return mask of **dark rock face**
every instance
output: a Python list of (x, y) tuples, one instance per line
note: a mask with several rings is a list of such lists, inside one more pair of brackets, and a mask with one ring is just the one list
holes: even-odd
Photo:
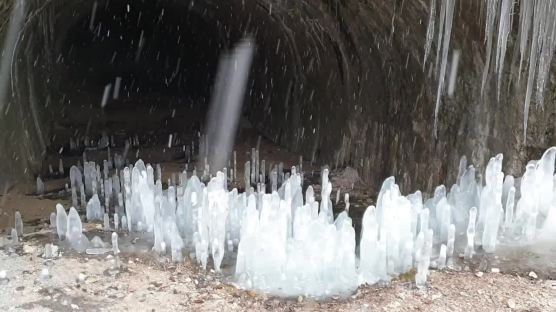
[[(309, 159), (318, 160), (333, 167), (347, 165), (355, 167), (373, 190), (378, 190), (384, 178), (394, 175), (406, 193), (419, 188), (430, 192), (438, 183), (453, 182), (460, 156), (466, 155), (469, 161), (482, 168), (492, 155), (504, 153), (506, 173), (521, 174), (526, 160), (540, 157), (543, 149), (556, 144), (556, 106), (553, 82), (547, 92), (544, 109), (531, 106), (527, 141), (523, 143), (523, 83), (518, 84), (514, 44), (509, 45), (502, 95), (496, 98), (496, 75), (491, 73), (485, 94), (481, 95), (481, 77), (485, 60), (484, 43), (484, 15), (483, 0), (457, 1), (450, 48), (462, 51), (455, 97), (444, 97), (440, 108), (437, 139), (433, 135), (434, 111), (437, 87), (436, 38), (429, 61), (424, 67), (423, 60), (429, 1), (327, 0), (293, 1), (245, 0), (165, 1), (138, 2), (133, 9), (165, 12), (157, 23), (193, 27), (202, 36), (184, 35), (180, 43), (194, 50), (183, 59), (196, 59), (195, 63), (214, 63), (215, 56), (246, 34), (253, 35), (257, 49), (244, 111), (257, 129), (267, 137)], [(76, 27), (89, 26), (92, 1), (61, 0), (27, 1), (25, 22), (15, 41), (9, 88), (0, 113), (0, 147), (2, 159), (0, 163), (0, 192), (10, 182), (32, 176), (40, 165), (41, 156), (48, 147), (49, 132), (64, 105), (70, 105), (65, 87), (72, 78), (59, 62), (69, 58), (69, 43)], [(107, 16), (124, 14), (126, 2), (115, 1), (98, 1), (99, 12)], [(4, 21), (11, 13), (11, 1), (3, 1), (0, 10)], [(0, 25), (1, 38), (7, 41), (10, 22)], [(99, 61), (93, 69), (107, 69), (111, 66)], [(208, 66), (199, 70), (210, 72), (215, 68)], [(107, 19), (105, 27), (116, 26)]]

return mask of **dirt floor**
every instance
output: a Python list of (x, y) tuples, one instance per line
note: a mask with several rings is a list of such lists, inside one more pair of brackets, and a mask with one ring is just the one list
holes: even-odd
[[(324, 311), (511, 311), (556, 311), (556, 282), (499, 273), (447, 272), (432, 272), (428, 288), (418, 289), (409, 281), (397, 280), (388, 285), (360, 287), (352, 296), (343, 298), (335, 297), (319, 300), (304, 297), (292, 298), (278, 298), (238, 289), (214, 272), (204, 272), (190, 261), (176, 265), (160, 259), (122, 257), (122, 268), (118, 271), (113, 271), (113, 256), (93, 256), (62, 254), (50, 262), (41, 258), (44, 251), (43, 241), (28, 235), (23, 243), (14, 250), (10, 247), (0, 249), (0, 272), (6, 269), (6, 279), (0, 280), (0, 311), (132, 311)], [(48, 268), (48, 275), (40, 276), (44, 268)]]

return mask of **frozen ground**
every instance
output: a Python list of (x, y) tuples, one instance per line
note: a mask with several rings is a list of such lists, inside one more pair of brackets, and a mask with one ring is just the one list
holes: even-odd
[[(502, 273), (446, 272), (432, 272), (428, 289), (418, 290), (402, 278), (386, 286), (361, 287), (348, 298), (330, 298), (319, 302), (309, 298), (277, 298), (238, 289), (224, 281), (221, 276), (199, 270), (189, 261), (176, 265), (149, 258), (123, 258), (123, 270), (115, 275), (110, 272), (110, 260), (103, 256), (90, 257), (74, 255), (63, 255), (46, 266), (40, 256), (43, 252), (40, 240), (36, 238), (24, 243), (16, 254), (11, 254), (5, 249), (0, 250), (0, 270), (6, 270), (8, 281), (0, 281), (0, 311), (129, 311), (259, 311), (263, 310), (280, 311), (493, 311), (556, 311), (556, 282)], [(40, 280), (40, 273), (45, 267), (49, 267), (50, 279)]]

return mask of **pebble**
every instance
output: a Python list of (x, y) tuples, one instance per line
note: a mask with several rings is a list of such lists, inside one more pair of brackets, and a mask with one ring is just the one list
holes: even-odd
[(79, 306), (75, 304), (72, 304), (70, 305), (72, 309), (77, 310), (79, 309)]
[(500, 269), (498, 268), (492, 268), (491, 271), (493, 273), (500, 273)]
[(481, 271), (479, 271), (475, 273), (475, 276), (479, 277), (479, 278), (483, 276), (483, 272)]
[(509, 308), (514, 309), (516, 308), (516, 305), (515, 300), (510, 298), (509, 300), (508, 298), (507, 304)]
[(79, 273), (78, 277), (78, 281), (81, 282), (85, 281), (85, 280), (87, 277), (85, 274), (81, 273)]
[(7, 278), (7, 271), (5, 270), (1, 270), (0, 273), (0, 280), (3, 280)]
[(40, 278), (44, 280), (50, 278), (50, 274), (48, 268), (43, 268), (40, 274)]
[(537, 279), (538, 278), (537, 274), (533, 271), (532, 271), (527, 275), (533, 279)]
[(298, 303), (302, 303), (303, 301), (303, 296), (299, 296), (297, 299)]
[(37, 251), (35, 247), (25, 244), (24, 246), (23, 244), (23, 252), (27, 254), (31, 254), (36, 252)]

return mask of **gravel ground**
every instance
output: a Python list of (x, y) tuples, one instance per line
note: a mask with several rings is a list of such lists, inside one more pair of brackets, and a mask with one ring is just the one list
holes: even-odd
[[(448, 272), (432, 272), (427, 289), (416, 289), (410, 281), (397, 280), (385, 286), (372, 286), (360, 287), (355, 294), (348, 297), (317, 300), (302, 297), (294, 298), (278, 298), (239, 289), (225, 282), (223, 278), (213, 272), (204, 272), (188, 261), (178, 265), (150, 258), (122, 258), (122, 268), (117, 272), (112, 269), (113, 259), (111, 255), (91, 256), (64, 254), (46, 263), (41, 256), (43, 252), (42, 241), (28, 241), (14, 251), (7, 247), (0, 249), (0, 271), (6, 270), (7, 279), (0, 280), (0, 311), (197, 311), (352, 311), (545, 311), (556, 311), (556, 281), (551, 281), (498, 273)], [(49, 270), (49, 278), (41, 278), (41, 273), (45, 267)]]

